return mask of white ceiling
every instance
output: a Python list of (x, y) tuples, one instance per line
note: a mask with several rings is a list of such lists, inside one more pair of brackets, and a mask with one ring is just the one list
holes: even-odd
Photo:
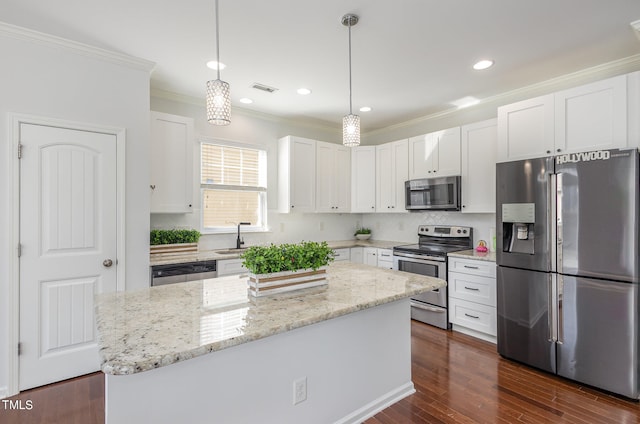
[[(640, 53), (640, 39), (629, 23), (640, 19), (640, 0), (334, 0), (220, 0), (220, 58), (227, 66), (220, 78), (230, 83), (233, 106), (289, 118), (315, 121), (339, 128), (342, 116), (348, 113), (348, 30), (339, 22), (345, 13), (359, 14), (360, 21), (352, 30), (353, 84), (353, 112), (361, 114), (363, 133), (452, 108), (451, 102), (465, 96), (485, 98), (548, 79)], [(215, 72), (205, 67), (207, 61), (215, 58), (214, 0), (1, 0), (0, 5), (1, 21), (157, 62), (152, 77), (152, 88), (203, 99), (206, 81), (215, 78)], [(492, 58), (496, 64), (488, 70), (475, 72), (470, 66), (479, 58)], [(277, 93), (269, 94), (250, 88), (255, 81), (278, 89)], [(296, 95), (296, 89), (303, 86), (314, 90), (310, 96)], [(246, 106), (237, 102), (242, 97), (253, 98), (254, 104)], [(373, 111), (366, 113), (355, 112), (364, 105), (371, 106)]]

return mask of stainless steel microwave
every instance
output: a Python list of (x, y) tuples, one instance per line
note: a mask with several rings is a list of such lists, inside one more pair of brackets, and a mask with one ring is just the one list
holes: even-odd
[(411, 180), (405, 182), (405, 206), (407, 210), (433, 210), (460, 211), (461, 193), (460, 189), (461, 176), (452, 176), (450, 177), (430, 178)]

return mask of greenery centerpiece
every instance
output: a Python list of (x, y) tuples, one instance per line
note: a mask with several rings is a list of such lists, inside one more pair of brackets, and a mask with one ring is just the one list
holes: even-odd
[(172, 229), (168, 230), (162, 229), (158, 229), (150, 231), (150, 237), (151, 253), (179, 253), (198, 252), (198, 244), (201, 234), (199, 231), (191, 229)]
[(356, 230), (354, 234), (355, 237), (360, 240), (366, 240), (370, 238), (371, 236), (371, 229), (363, 227), (356, 229)]
[(248, 281), (250, 295), (259, 296), (327, 284), (326, 277), (326, 267), (334, 258), (334, 252), (326, 242), (303, 242), (296, 244), (286, 244), (263, 246), (252, 246), (242, 253), (243, 264), (250, 272)]

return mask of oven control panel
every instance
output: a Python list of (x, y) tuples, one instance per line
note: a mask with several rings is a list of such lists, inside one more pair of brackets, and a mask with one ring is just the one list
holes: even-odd
[(470, 237), (472, 232), (470, 227), (453, 226), (439, 225), (420, 225), (418, 228), (418, 235), (424, 236), (447, 237)]

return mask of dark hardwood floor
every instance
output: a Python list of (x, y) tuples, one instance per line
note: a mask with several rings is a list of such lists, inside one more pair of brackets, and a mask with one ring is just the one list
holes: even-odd
[[(424, 423), (555, 423), (621, 424), (640, 423), (640, 404), (613, 396), (552, 375), (546, 374), (501, 358), (496, 352), (496, 346), (459, 333), (446, 332), (427, 325), (412, 321), (412, 363), (413, 381), (417, 392), (386, 409), (364, 423), (369, 424)], [(32, 410), (11, 410), (6, 402), (0, 401), (0, 424), (104, 424), (104, 378), (100, 372), (86, 376), (27, 391), (8, 399), (15, 404), (19, 399), (23, 408), (31, 400)]]

